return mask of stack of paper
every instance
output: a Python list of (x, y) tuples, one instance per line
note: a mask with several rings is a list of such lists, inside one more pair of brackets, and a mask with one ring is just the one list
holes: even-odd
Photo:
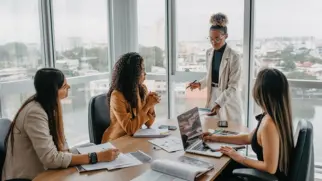
[(172, 152), (176, 151), (183, 150), (182, 140), (180, 138), (172, 136), (168, 136), (170, 137), (156, 139), (150, 140), (148, 141), (151, 143), (163, 149), (168, 152)]
[(151, 128), (147, 128), (145, 129), (139, 129), (133, 136), (133, 137), (150, 138), (159, 138), (168, 136), (170, 134), (168, 129), (157, 129)]
[[(102, 162), (94, 164), (84, 165), (82, 165), (82, 168), (87, 171), (94, 170), (106, 169), (111, 170), (119, 168), (123, 168), (133, 166), (142, 164), (143, 163), (130, 154), (126, 154), (120, 153), (118, 157), (118, 158), (113, 161), (109, 162)], [(106, 144), (96, 145), (88, 147), (77, 148), (78, 152), (81, 154), (85, 154), (93, 152), (98, 152), (109, 149), (114, 148), (116, 148), (110, 143), (104, 143)]]

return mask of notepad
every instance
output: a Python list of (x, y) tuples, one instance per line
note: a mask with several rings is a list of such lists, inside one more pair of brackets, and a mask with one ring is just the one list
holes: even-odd
[[(120, 153), (117, 159), (114, 160), (110, 162), (102, 162), (94, 164), (81, 165), (82, 168), (87, 171), (105, 169), (111, 170), (115, 169), (122, 168), (139, 165), (143, 163), (130, 154), (126, 154)], [(77, 148), (78, 152), (81, 154), (85, 154), (93, 152), (98, 152), (109, 149), (114, 148), (116, 148), (110, 143), (104, 143), (106, 144), (94, 145), (95, 146)]]
[(139, 129), (133, 136), (133, 137), (142, 138), (160, 138), (168, 136), (170, 134), (168, 129), (157, 129), (151, 128), (147, 128), (145, 129)]

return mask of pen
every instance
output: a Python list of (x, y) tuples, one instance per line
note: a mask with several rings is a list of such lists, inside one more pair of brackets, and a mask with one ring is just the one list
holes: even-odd
[[(218, 129), (220, 130), (216, 129), (218, 130), (213, 131), (213, 133), (212, 133), (208, 136), (213, 136), (211, 135), (217, 134), (223, 131), (223, 129)], [(202, 141), (204, 146), (209, 148), (203, 140)]]
[(188, 89), (190, 87), (192, 86), (190, 85), (197, 82), (197, 80), (196, 80), (194, 81), (187, 86), (186, 89)]
[(220, 133), (225, 130), (221, 129), (218, 129), (220, 130), (215, 130), (211, 135)]

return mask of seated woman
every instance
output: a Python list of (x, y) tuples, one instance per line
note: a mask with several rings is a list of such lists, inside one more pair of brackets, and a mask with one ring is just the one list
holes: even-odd
[(275, 174), (279, 181), (285, 181), (289, 172), (291, 156), (294, 148), (293, 132), (291, 108), (290, 102), (289, 85), (287, 80), (284, 74), (278, 70), (274, 69), (265, 69), (259, 72), (253, 90), (253, 98), (263, 111), (263, 114), (256, 116), (258, 123), (257, 127), (249, 134), (245, 134), (233, 136), (225, 136), (211, 135), (206, 132), (203, 136), (204, 141), (220, 142), (245, 145), (250, 143), (253, 150), (256, 154), (258, 160), (249, 159), (241, 155), (233, 149), (229, 147), (222, 147), (221, 152), (232, 158), (236, 162), (232, 162), (223, 173), (221, 178), (224, 180), (230, 180), (232, 170), (239, 167), (248, 167), (260, 170), (271, 174)]
[(75, 154), (69, 153), (65, 139), (62, 116), (61, 99), (67, 98), (69, 86), (62, 72), (56, 69), (48, 68), (37, 70), (34, 80), (34, 86), (36, 91), (35, 95), (30, 97), (21, 107), (18, 111), (12, 123), (6, 138), (5, 144), (7, 149), (5, 161), (2, 173), (2, 181), (13, 179), (34, 179), (40, 173), (47, 169), (66, 168), (70, 166), (115, 160), (118, 154), (118, 149), (112, 149), (96, 153), (84, 154)]
[(112, 78), (111, 86), (107, 95), (107, 104), (109, 107), (111, 120), (110, 125), (103, 134), (102, 143), (104, 143), (116, 139), (125, 135), (132, 135), (145, 124), (148, 128), (154, 123), (155, 115), (154, 106), (161, 100), (156, 93), (148, 93), (146, 86), (143, 83), (145, 79), (144, 59), (137, 53), (131, 52), (123, 55), (116, 63), (114, 67)]

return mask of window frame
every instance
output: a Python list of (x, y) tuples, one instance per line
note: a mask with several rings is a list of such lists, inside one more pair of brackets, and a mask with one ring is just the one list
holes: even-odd
[[(111, 79), (111, 72), (116, 59), (119, 55), (130, 50), (134, 51), (138, 51), (137, 34), (137, 0), (130, 0), (122, 2), (129, 7), (135, 7), (130, 13), (121, 17), (117, 16), (117, 12), (125, 12), (117, 10), (123, 7), (116, 4), (118, 0), (106, 0), (107, 11), (108, 39), (108, 44), (109, 72), (100, 73), (93, 75), (72, 77), (67, 79), (71, 85), (75, 84), (84, 83), (95, 80), (102, 79)], [(176, 4), (176, 0), (164, 0), (165, 6), (165, 30), (166, 44), (165, 48), (166, 56), (166, 74), (161, 74), (147, 73), (147, 79), (153, 80), (165, 80), (167, 90), (167, 118), (174, 118), (174, 94), (173, 84), (176, 82), (186, 82), (204, 77), (207, 73), (203, 72), (184, 72), (176, 71), (177, 49), (177, 33), (176, 12), (177, 8)], [(243, 53), (243, 71), (245, 79), (246, 90), (246, 101), (243, 103), (246, 110), (245, 118), (247, 127), (250, 127), (251, 115), (253, 115), (254, 105), (251, 95), (251, 87), (254, 82), (253, 74), (254, 56), (254, 42), (255, 4), (255, 0), (244, 0), (244, 16)], [(55, 33), (53, 29), (53, 0), (39, 0), (39, 10), (41, 34), (41, 48), (43, 57), (45, 61), (45, 67), (55, 67), (55, 48), (54, 37)], [(0, 116), (2, 116), (2, 111), (3, 103), (1, 98), (7, 95), (24, 93), (34, 91), (32, 80), (25, 80), (2, 82), (0, 84)], [(289, 79), (290, 86), (309, 88), (317, 88), (322, 89), (321, 81), (295, 80)], [(129, 46), (125, 47), (120, 46), (127, 40), (118, 41), (122, 38), (123, 31), (118, 31), (122, 27), (116, 23), (116, 18), (126, 19), (129, 23), (124, 27), (130, 27), (126, 33), (133, 36), (127, 36), (124, 38), (130, 38), (131, 42)], [(322, 169), (322, 163), (315, 162), (316, 171)]]

